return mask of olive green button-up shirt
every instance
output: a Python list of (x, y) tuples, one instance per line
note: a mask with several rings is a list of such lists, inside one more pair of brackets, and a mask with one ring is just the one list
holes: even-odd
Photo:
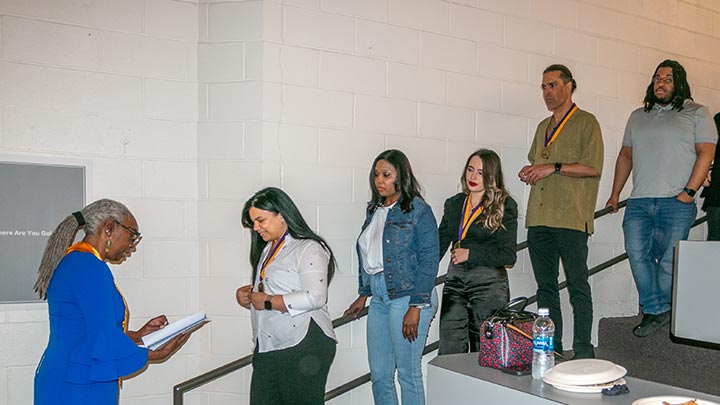
[[(544, 226), (577, 230), (590, 234), (594, 232), (594, 213), (598, 192), (600, 177), (576, 178), (554, 174), (539, 181), (531, 187), (526, 216), (526, 227), (537, 226)], [(549, 156), (545, 160), (541, 155), (544, 145), (545, 134), (552, 131), (552, 115), (538, 124), (533, 142), (528, 153), (528, 159), (531, 164), (552, 164), (557, 162), (565, 164), (577, 163), (594, 168), (598, 173), (602, 172), (604, 151), (601, 130), (596, 118), (591, 113), (578, 109), (568, 121), (556, 139), (548, 148)]]

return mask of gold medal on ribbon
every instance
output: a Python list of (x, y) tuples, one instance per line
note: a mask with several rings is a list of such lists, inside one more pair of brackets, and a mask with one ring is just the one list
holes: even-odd
[(273, 261), (275, 259), (285, 242), (286, 237), (288, 234), (287, 230), (283, 235), (271, 248), (267, 256), (262, 265), (259, 277), (258, 286), (258, 292), (264, 292), (264, 286), (263, 282), (265, 278), (265, 270)]
[(544, 147), (540, 154), (543, 159), (548, 159), (550, 155), (549, 148), (552, 144), (557, 138), (564, 127), (570, 119), (578, 109), (578, 108), (574, 102), (569, 109), (565, 114), (561, 120), (553, 128), (551, 132), (549, 131), (549, 127), (552, 121), (548, 125), (548, 129), (546, 132), (544, 142)]
[(479, 217), (483, 210), (482, 202), (479, 202), (475, 208), (471, 208), (471, 202), (469, 194), (464, 201), (462, 214), (461, 219), (459, 224), (457, 241), (455, 243), (453, 249), (461, 248), (460, 247), (461, 242), (465, 237), (471, 224)]

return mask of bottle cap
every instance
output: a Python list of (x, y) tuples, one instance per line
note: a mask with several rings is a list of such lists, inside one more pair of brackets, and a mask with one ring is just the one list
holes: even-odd
[(539, 308), (538, 310), (538, 314), (541, 316), (548, 316), (549, 314), (549, 309), (547, 308)]

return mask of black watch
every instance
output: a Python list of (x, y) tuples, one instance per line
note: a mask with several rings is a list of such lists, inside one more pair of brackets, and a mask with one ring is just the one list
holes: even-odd
[(271, 300), (273, 296), (271, 295), (267, 295), (266, 299), (264, 302), (264, 309), (267, 310), (272, 310), (272, 302)]
[(691, 197), (694, 197), (696, 193), (696, 190), (691, 189), (687, 187), (684, 187), (683, 190), (685, 192)]
[(554, 165), (554, 174), (560, 174), (561, 169), (562, 167), (562, 163), (558, 162), (557, 161)]

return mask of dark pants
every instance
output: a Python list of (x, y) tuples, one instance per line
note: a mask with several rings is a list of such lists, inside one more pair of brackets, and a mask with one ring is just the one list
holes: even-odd
[(710, 241), (720, 241), (720, 207), (711, 206), (706, 209), (708, 231), (707, 240)]
[(311, 320), (307, 335), (298, 345), (285, 349), (262, 353), (259, 353), (256, 345), (252, 363), (253, 369), (250, 391), (250, 405), (287, 405), (303, 404), (308, 405), (323, 404), (326, 384), (328, 373), (336, 352), (336, 342), (325, 335), (317, 324)]
[(588, 280), (588, 272), (587, 263), (588, 249), (587, 244), (588, 234), (577, 230), (539, 226), (528, 228), (528, 236), (529, 254), (538, 288), (537, 293), (537, 300), (538, 308), (547, 307), (550, 312), (550, 316), (555, 325), (555, 350), (559, 352), (563, 349), (562, 343), (563, 329), (561, 308), (558, 287), (559, 263), (562, 259), (570, 300), (573, 309), (574, 329), (573, 349), (576, 353), (592, 350), (591, 335), (593, 312), (591, 290)]
[(482, 322), (494, 311), (504, 306), (509, 300), (509, 288), (507, 272), (504, 268), (478, 267), (468, 269), (463, 266), (457, 266), (450, 264), (443, 290), (440, 320), (440, 336), (439, 355), (458, 353), (477, 352), (479, 348), (479, 333)]

